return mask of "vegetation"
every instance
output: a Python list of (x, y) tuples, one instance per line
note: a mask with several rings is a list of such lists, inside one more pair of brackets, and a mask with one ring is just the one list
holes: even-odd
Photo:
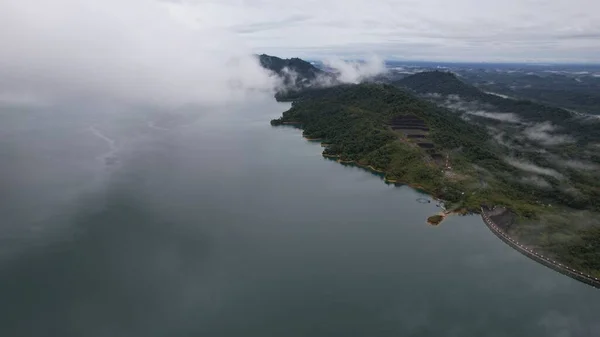
[(509, 112), (516, 115), (524, 121), (531, 122), (549, 122), (559, 126), (578, 140), (578, 144), (585, 145), (591, 142), (600, 141), (600, 129), (594, 124), (584, 122), (567, 110), (545, 104), (523, 99), (508, 99), (486, 93), (475, 87), (460, 80), (453, 73), (438, 71), (418, 73), (395, 82), (396, 86), (407, 88), (419, 94), (434, 93), (445, 95), (458, 95), (461, 99), (482, 104), (487, 104), (502, 112)]
[(437, 225), (441, 223), (443, 221), (444, 217), (444, 216), (437, 214), (439, 215), (435, 215), (428, 217), (427, 222), (433, 225)]
[(318, 74), (323, 73), (323, 71), (315, 67), (310, 63), (298, 58), (282, 59), (278, 57), (263, 54), (258, 56), (261, 66), (274, 72), (281, 75), (284, 71), (285, 68), (295, 71), (298, 75), (304, 78), (310, 79), (314, 79)]
[(298, 58), (283, 59), (273, 56), (263, 54), (257, 56), (262, 67), (275, 73), (282, 79), (285, 91), (292, 90), (296, 90), (309, 87), (319, 80), (326, 81), (326, 80), (333, 81), (333, 75), (317, 68), (310, 63)]
[[(485, 90), (515, 97), (532, 100), (591, 114), (600, 114), (600, 78), (592, 76), (586, 71), (576, 73), (538, 72), (527, 74), (523, 70), (514, 72), (461, 72), (464, 77), (470, 82)], [(578, 69), (582, 71), (591, 69)], [(531, 71), (536, 69), (527, 69)]]
[[(281, 118), (273, 120), (270, 124), (300, 123), (306, 137), (320, 139), (326, 144), (323, 155), (383, 172), (387, 181), (408, 184), (422, 189), (437, 197), (444, 199), (448, 208), (479, 212), (481, 205), (499, 205), (509, 208), (514, 214), (513, 223), (505, 225), (511, 234), (566, 263), (600, 276), (600, 223), (598, 217), (600, 210), (600, 180), (594, 171), (584, 171), (558, 166), (538, 151), (520, 151), (502, 147), (488, 133), (484, 125), (465, 121), (461, 115), (422, 99), (394, 85), (380, 84), (358, 84), (293, 92), (293, 97), (280, 94), (280, 99), (292, 98), (294, 102), (291, 109), (283, 113)], [(426, 141), (434, 144), (432, 149), (420, 147), (418, 143), (424, 140), (410, 138), (400, 130), (394, 130), (389, 126), (396, 117), (409, 115), (423, 121), (427, 125)], [(571, 115), (563, 110), (551, 107), (539, 112), (540, 105), (529, 102), (517, 102), (511, 107), (519, 107), (519, 113), (531, 120), (542, 121), (544, 113), (552, 120), (568, 121)], [(505, 158), (509, 155), (542, 166), (546, 164), (556, 169), (558, 176), (544, 176), (544, 184), (531, 184), (532, 173), (510, 164)], [(452, 80), (444, 73), (437, 72), (443, 84), (436, 84), (434, 76), (408, 78), (404, 81), (422, 82), (425, 89), (427, 81), (432, 81), (432, 92), (452, 92)], [(553, 149), (563, 157), (581, 158), (583, 152), (576, 143)], [(567, 215), (585, 211), (588, 216), (584, 218), (585, 226), (572, 226)], [(458, 87), (455, 91), (479, 97), (485, 94), (472, 87)], [(449, 158), (451, 169), (438, 157)], [(588, 153), (586, 159), (593, 160), (595, 155)], [(423, 91), (416, 86), (412, 86), (411, 91)]]

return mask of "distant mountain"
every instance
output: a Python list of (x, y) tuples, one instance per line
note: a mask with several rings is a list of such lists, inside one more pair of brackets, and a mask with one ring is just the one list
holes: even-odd
[(284, 59), (274, 56), (263, 54), (257, 56), (262, 67), (275, 73), (281, 77), (285, 86), (290, 90), (307, 88), (313, 86), (319, 86), (319, 84), (332, 84), (335, 80), (335, 76), (316, 67), (310, 63), (299, 58)]
[(485, 90), (510, 96), (524, 98), (589, 114), (600, 115), (600, 78), (585, 72), (565, 73), (543, 73), (539, 75), (516, 73), (473, 73), (465, 72), (464, 74), (470, 82)]
[[(395, 86), (408, 89), (439, 105), (456, 109), (451, 106), (463, 105), (461, 113), (465, 113), (472, 119), (484, 114), (484, 118), (479, 118), (479, 122), (488, 125), (498, 124), (490, 116), (497, 118), (504, 113), (504, 117), (516, 116), (523, 125), (531, 125), (531, 123), (551, 123), (549, 128), (553, 129), (555, 133), (564, 133), (577, 140), (579, 145), (600, 142), (600, 130), (597, 123), (592, 123), (587, 119), (581, 117), (565, 109), (529, 100), (506, 98), (487, 93), (470, 84), (464, 82), (453, 73), (440, 71), (427, 71), (408, 76), (394, 83)], [(457, 95), (457, 97), (448, 97), (451, 95)]]
[(453, 73), (440, 71), (427, 71), (408, 76), (393, 83), (397, 86), (407, 88), (419, 94), (439, 94), (443, 96), (454, 95), (458, 95), (462, 101), (473, 102), (490, 105), (494, 107), (500, 112), (511, 113), (515, 114), (525, 121), (536, 122), (544, 122), (546, 121), (560, 124), (572, 118), (573, 114), (567, 110), (527, 100), (519, 100), (500, 97), (496, 95), (486, 93), (474, 86), (466, 83), (461, 80)]
[(429, 71), (414, 74), (394, 82), (395, 85), (408, 88), (420, 94), (431, 93), (437, 93), (443, 95), (458, 95), (462, 97), (478, 97), (482, 94), (485, 94), (475, 87), (464, 82), (458, 79), (456, 75), (450, 72), (438, 71)]

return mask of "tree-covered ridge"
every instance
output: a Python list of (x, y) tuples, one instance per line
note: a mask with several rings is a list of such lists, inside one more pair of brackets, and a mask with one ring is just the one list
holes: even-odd
[(289, 90), (293, 90), (305, 88), (311, 86), (320, 81), (334, 81), (333, 75), (326, 72), (314, 66), (310, 63), (299, 58), (284, 59), (274, 56), (263, 54), (257, 56), (262, 67), (278, 75), (283, 81), (284, 86)]
[(444, 95), (454, 94), (466, 97), (478, 97), (481, 93), (477, 88), (466, 83), (457, 78), (456, 75), (450, 72), (442, 71), (431, 71), (429, 72), (421, 72), (408, 76), (393, 83), (395, 85), (409, 88), (418, 93), (438, 93)]
[(310, 63), (299, 58), (284, 59), (274, 56), (264, 54), (260, 54), (262, 55), (258, 55), (261, 66), (265, 68), (273, 71), (278, 74), (282, 74), (285, 67), (296, 72), (298, 75), (308, 79), (314, 79), (318, 74), (323, 73), (323, 71), (315, 67)]
[[(306, 137), (320, 139), (330, 145), (324, 150), (324, 155), (337, 157), (343, 161), (353, 161), (365, 166), (371, 166), (375, 169), (386, 172), (386, 179), (406, 182), (423, 186), (432, 193), (448, 199), (455, 199), (458, 188), (452, 181), (447, 181), (440, 169), (431, 156), (432, 152), (421, 148), (398, 132), (392, 130), (389, 125), (392, 120), (399, 115), (414, 115), (425, 121), (431, 130), (427, 138), (434, 146), (434, 153), (445, 155), (458, 150), (466, 160), (477, 161), (490, 166), (507, 166), (493, 152), (488, 144), (489, 136), (484, 130), (466, 122), (453, 113), (390, 85), (368, 84), (361, 84), (306, 91), (281, 118), (271, 121), (273, 125), (296, 122), (301, 123)], [(479, 207), (475, 201), (464, 205), (474, 210)]]
[[(285, 113), (281, 119), (272, 122), (293, 120), (295, 118), (302, 121), (305, 134), (312, 138), (326, 138), (329, 142), (333, 129), (339, 129), (340, 125), (359, 124), (363, 127), (367, 125), (376, 130), (392, 132), (387, 126), (395, 116), (408, 114), (418, 116), (426, 121), (432, 128), (431, 137), (438, 146), (443, 149), (451, 149), (463, 146), (470, 156), (489, 156), (485, 141), (490, 137), (484, 130), (467, 123), (454, 114), (429, 102), (423, 100), (407, 92), (390, 85), (368, 84), (342, 85), (336, 87), (307, 90), (298, 95), (292, 109)], [(343, 124), (336, 124), (331, 118), (343, 119)], [(395, 139), (399, 136), (394, 133)]]
[(569, 72), (563, 72), (545, 71), (527, 74), (523, 71), (507, 72), (476, 72), (462, 71), (461, 73), (468, 81), (485, 90), (520, 98), (532, 100), (596, 115), (600, 114), (600, 78), (594, 76), (590, 69), (578, 69), (577, 73)]
[[(282, 117), (271, 121), (272, 125), (300, 123), (306, 137), (321, 140), (326, 146), (323, 154), (382, 172), (388, 181), (418, 185), (430, 193), (447, 201), (448, 207), (466, 209), (476, 212), (481, 204), (505, 206), (515, 214), (515, 222), (509, 231), (527, 243), (562, 261), (570, 261), (573, 265), (600, 275), (600, 252), (600, 247), (584, 248), (579, 243), (589, 244), (594, 237), (600, 241), (598, 234), (600, 205), (600, 180), (594, 172), (577, 170), (570, 168), (560, 169), (555, 177), (543, 177), (549, 186), (537, 186), (528, 182), (532, 177), (531, 173), (506, 161), (506, 157), (513, 154), (538, 163), (549, 160), (538, 152), (517, 153), (502, 147), (486, 132), (486, 127), (466, 121), (461, 115), (418, 97), (407, 91), (392, 85), (380, 84), (360, 84), (308, 90), (295, 93), (295, 100), (290, 110), (284, 112)], [(426, 126), (423, 138), (412, 139), (405, 131), (392, 129), (391, 124), (400, 116), (414, 116), (413, 120), (423, 121)], [(586, 212), (581, 218), (581, 227), (569, 226), (569, 214), (580, 214)], [(533, 235), (535, 226), (541, 223), (548, 231), (543, 238)], [(433, 144), (433, 149), (419, 147), (423, 141)], [(585, 257), (573, 256), (576, 252), (585, 252)], [(449, 159), (450, 168), (439, 157)]]
[(394, 85), (408, 89), (418, 94), (439, 94), (444, 96), (457, 95), (462, 100), (493, 106), (497, 111), (515, 114), (523, 121), (533, 123), (548, 122), (558, 126), (574, 137), (579, 143), (584, 145), (593, 142), (600, 141), (600, 128), (583, 120), (578, 116), (564, 109), (528, 100), (509, 99), (486, 93), (475, 87), (462, 81), (453, 73), (441, 71), (433, 71), (414, 74), (393, 83)]
[(418, 93), (438, 93), (444, 95), (457, 95), (464, 99), (477, 101), (490, 104), (504, 111), (509, 111), (518, 115), (526, 120), (533, 121), (542, 121), (561, 122), (571, 118), (573, 114), (566, 110), (526, 100), (515, 100), (507, 99), (494, 95), (485, 93), (477, 88), (460, 80), (453, 73), (437, 71), (418, 73), (407, 77), (395, 82), (396, 85), (405, 87), (413, 90)]

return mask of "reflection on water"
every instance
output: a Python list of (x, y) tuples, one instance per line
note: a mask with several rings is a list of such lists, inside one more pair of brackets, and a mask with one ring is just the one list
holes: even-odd
[[(477, 217), (448, 217), (441, 227), (425, 226), (424, 219), (440, 210), (434, 203), (418, 203), (417, 198), (430, 198), (408, 187), (383, 184), (380, 174), (323, 158), (320, 144), (305, 141), (296, 127), (270, 127), (269, 120), (288, 108), (269, 99), (236, 106), (189, 109), (173, 120), (174, 112), (132, 111), (127, 114), (54, 112), (50, 121), (45, 115), (23, 122), (16, 116), (0, 116), (11, 120), (0, 124), (0, 151), (12, 160), (0, 162), (1, 185), (0, 290), (0, 336), (513, 336), (599, 336), (600, 292), (561, 275), (520, 255), (498, 240)], [(114, 149), (118, 164), (109, 167), (95, 159)]]

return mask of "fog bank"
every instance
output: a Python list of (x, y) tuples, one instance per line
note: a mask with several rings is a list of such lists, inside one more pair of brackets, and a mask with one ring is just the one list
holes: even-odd
[(179, 105), (193, 103), (213, 103), (241, 99), (250, 91), (270, 91), (274, 85), (274, 80), (236, 37), (222, 30), (196, 23), (193, 28), (171, 15), (173, 3), (139, 0), (122, 1), (60, 0), (49, 2), (22, 0), (0, 3), (0, 52), (2, 56), (0, 63), (0, 99), (11, 104), (39, 104), (80, 98), (140, 104)]

